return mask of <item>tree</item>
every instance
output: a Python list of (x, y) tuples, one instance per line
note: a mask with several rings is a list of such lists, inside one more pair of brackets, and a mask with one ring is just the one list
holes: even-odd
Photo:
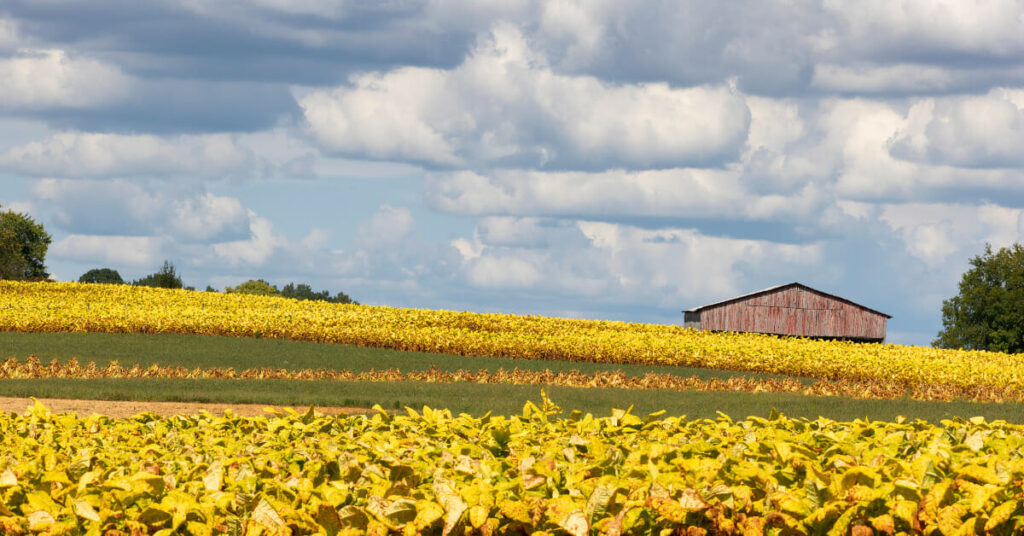
[(36, 222), (27, 215), (8, 210), (0, 213), (0, 279), (35, 280), (47, 279), (50, 274), (46, 271), (45, 258), (48, 247), (53, 239), (45, 230), (42, 224)]
[(933, 345), (942, 348), (958, 348), (1016, 353), (1024, 352), (1024, 246), (1017, 244), (994, 253), (987, 243), (984, 254), (970, 259), (971, 269), (963, 274), (959, 287), (959, 294), (942, 302), (943, 327)]
[(21, 279), (23, 276), (28, 266), (21, 252), (21, 249), (12, 231), (5, 229), (0, 229), (0, 280), (7, 279)]
[(92, 269), (83, 274), (78, 281), (82, 283), (123, 284), (125, 284), (125, 282), (117, 271), (109, 268), (102, 268), (98, 269)]
[(290, 283), (281, 289), (280, 294), (285, 297), (301, 300), (324, 301), (332, 303), (353, 304), (359, 304), (343, 292), (338, 292), (333, 298), (328, 291), (324, 290), (319, 292), (314, 292), (309, 284), (298, 284)]
[(184, 287), (181, 279), (177, 274), (173, 265), (169, 261), (165, 260), (163, 266), (159, 271), (132, 282), (133, 286), (144, 286), (161, 288), (180, 289)]
[(276, 287), (261, 279), (250, 280), (240, 284), (235, 287), (225, 287), (225, 293), (232, 293), (247, 294), (265, 296), (280, 296), (281, 294)]

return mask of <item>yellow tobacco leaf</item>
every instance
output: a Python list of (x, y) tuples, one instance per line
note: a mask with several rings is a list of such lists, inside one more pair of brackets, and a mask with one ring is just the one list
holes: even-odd
[(997, 527), (1008, 520), (1018, 508), (1018, 501), (1014, 500), (1009, 500), (994, 508), (989, 515), (989, 517), (984, 526), (984, 531), (992, 531)]
[(486, 523), (488, 516), (488, 509), (478, 505), (469, 508), (468, 517), (470, 525), (474, 528), (479, 529)]
[(218, 460), (211, 465), (203, 479), (203, 483), (206, 490), (211, 491), (220, 491), (223, 484), (223, 466), (222, 462)]
[(285, 526), (285, 521), (271, 504), (263, 497), (250, 514), (250, 518), (257, 523), (270, 530), (276, 530)]
[(76, 499), (73, 504), (73, 510), (76, 515), (86, 520), (98, 522), (101, 520), (100, 516), (88, 502), (82, 499)]
[(29, 529), (34, 532), (43, 532), (56, 522), (56, 518), (48, 512), (44, 510), (38, 510), (30, 513), (26, 516)]

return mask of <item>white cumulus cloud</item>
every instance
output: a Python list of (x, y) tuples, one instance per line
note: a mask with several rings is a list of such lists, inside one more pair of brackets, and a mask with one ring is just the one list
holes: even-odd
[(979, 251), (983, 243), (990, 243), (996, 250), (1024, 240), (1024, 209), (1005, 207), (993, 204), (973, 205), (942, 203), (906, 203), (884, 205), (879, 219), (899, 234), (908, 252), (931, 267), (940, 267), (951, 259), (959, 260), (966, 259), (970, 253)]
[(207, 243), (236, 240), (249, 236), (252, 217), (237, 198), (218, 196), (208, 193), (195, 194), (164, 187), (154, 188), (142, 183), (122, 179), (102, 180), (39, 179), (32, 188), (33, 201), (60, 228), (72, 234), (87, 235), (110, 235), (165, 236), (182, 243)]
[(160, 238), (144, 236), (105, 236), (72, 234), (52, 244), (48, 252), (54, 259), (75, 261), (115, 267), (148, 268), (160, 262), (163, 242)]
[(912, 119), (892, 142), (892, 154), (907, 159), (970, 168), (1018, 168), (1024, 166), (1024, 91), (999, 88), (981, 96), (966, 96), (924, 100), (916, 104), (912, 112)]
[(354, 78), (351, 85), (328, 91), (314, 91), (299, 99), (313, 135), (326, 150), (362, 157), (416, 161), (439, 166), (460, 166), (487, 163), (514, 163), (521, 166), (558, 168), (667, 167), (683, 164), (716, 164), (738, 155), (746, 139), (749, 113), (742, 96), (725, 85), (676, 88), (663, 83), (610, 84), (589, 76), (565, 76), (552, 71), (543, 55), (535, 52), (517, 27), (498, 23), (459, 66), (451, 70), (408, 67), (385, 73), (370, 73)]
[(68, 131), (54, 134), (43, 140), (12, 147), (0, 156), (0, 169), (38, 176), (81, 177), (126, 177), (130, 176), (163, 177), (174, 175), (211, 178), (234, 177), (248, 178), (264, 175), (267, 164), (230, 134), (186, 135), (167, 137), (148, 135), (97, 133)]
[[(801, 245), (710, 236), (693, 229), (669, 228), (646, 229), (630, 225), (580, 220), (569, 223), (510, 220), (496, 222), (485, 220), (471, 240), (461, 239), (455, 246), (462, 253), (466, 280), (472, 286), (484, 288), (529, 289), (534, 292), (551, 292), (566, 296), (585, 296), (615, 303), (650, 303), (660, 307), (674, 307), (686, 302), (704, 300), (740, 291), (751, 279), (759, 281), (765, 274), (805, 273), (822, 263), (822, 245), (817, 243)], [(522, 224), (516, 232), (507, 227)]]
[(132, 78), (122, 72), (119, 67), (93, 59), (71, 55), (60, 49), (22, 50), (13, 57), (0, 58), (0, 110), (40, 110), (52, 108), (88, 108), (119, 101), (128, 94), (133, 84)]

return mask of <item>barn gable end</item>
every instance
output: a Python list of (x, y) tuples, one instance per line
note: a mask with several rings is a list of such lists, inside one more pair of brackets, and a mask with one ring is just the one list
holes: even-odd
[(880, 342), (884, 341), (887, 320), (890, 316), (837, 296), (822, 292), (798, 283), (791, 283), (685, 311), (684, 326), (714, 331), (752, 332), (793, 336), (835, 338)]

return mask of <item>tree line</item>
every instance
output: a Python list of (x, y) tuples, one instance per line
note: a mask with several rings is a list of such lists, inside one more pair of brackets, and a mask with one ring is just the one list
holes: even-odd
[[(45, 256), (53, 238), (45, 230), (42, 224), (34, 221), (31, 217), (25, 214), (9, 210), (0, 212), (0, 280), (45, 281), (51, 280), (45, 264)], [(333, 303), (358, 304), (344, 292), (333, 294), (326, 290), (314, 291), (310, 285), (301, 283), (290, 283), (279, 289), (275, 286), (261, 279), (245, 281), (234, 287), (227, 287), (224, 292), (277, 296), (301, 300), (325, 301)], [(89, 270), (78, 279), (81, 283), (127, 284), (152, 287), (197, 290), (185, 285), (171, 262), (165, 261), (158, 271), (130, 282), (125, 281), (116, 269), (98, 268)], [(207, 286), (205, 291), (217, 291), (213, 287)]]
[[(279, 288), (262, 279), (247, 280), (234, 287), (226, 287), (224, 293), (232, 293), (282, 297), (300, 300), (323, 301), (331, 303), (359, 304), (348, 295), (340, 291), (333, 295), (328, 290), (314, 291), (310, 285), (302, 283), (290, 283)], [(193, 286), (185, 286), (171, 261), (164, 261), (163, 266), (158, 271), (131, 282), (130, 285), (175, 289), (197, 290)], [(79, 283), (128, 284), (116, 270), (109, 268), (90, 269), (79, 278)], [(213, 292), (217, 290), (208, 285), (204, 291)]]

